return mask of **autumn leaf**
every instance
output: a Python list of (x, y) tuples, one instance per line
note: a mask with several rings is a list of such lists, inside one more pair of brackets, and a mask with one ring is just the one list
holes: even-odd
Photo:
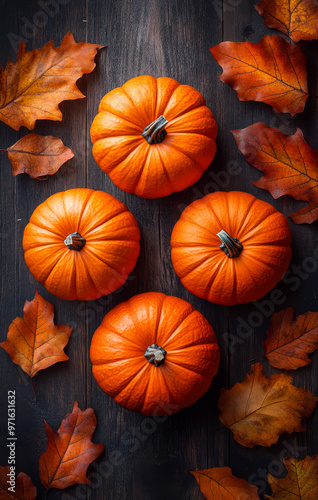
[(233, 432), (235, 440), (242, 445), (250, 448), (256, 445), (269, 446), (277, 441), (282, 433), (300, 432), (306, 430), (301, 423), (301, 419), (308, 416), (314, 411), (318, 398), (314, 397), (309, 391), (292, 385), (292, 377), (285, 373), (277, 373), (271, 376), (262, 375), (263, 366), (258, 363), (252, 366), (252, 371), (243, 382), (237, 383), (229, 390), (221, 389), (221, 395), (219, 399), (218, 406), (221, 412), (219, 417), (222, 423)]
[(265, 494), (265, 498), (281, 500), (317, 500), (318, 496), (318, 454), (312, 457), (306, 456), (304, 460), (300, 460), (297, 458), (290, 458), (283, 460), (289, 474), (285, 477), (280, 479), (268, 474), (268, 481), (271, 487), (273, 494), (270, 496)]
[(265, 25), (280, 31), (288, 35), (294, 42), (298, 42), (300, 39), (305, 40), (310, 40), (318, 38), (318, 6), (316, 0), (263, 0), (254, 6), (258, 12), (263, 17)]
[(9, 60), (5, 70), (0, 67), (0, 120), (17, 131), (22, 125), (32, 130), (37, 119), (46, 119), (56, 121), (61, 121), (63, 116), (57, 104), (65, 100), (72, 100), (85, 97), (76, 85), (76, 81), (84, 74), (92, 72), (96, 65), (94, 59), (98, 49), (102, 48), (102, 45), (86, 43), (76, 43), (71, 33), (67, 33), (64, 37), (60, 46), (54, 47), (52, 40), (42, 48), (27, 52), (25, 43), (20, 43), (16, 64)]
[(257, 487), (249, 484), (246, 480), (233, 476), (229, 467), (217, 467), (215, 468), (190, 471), (197, 481), (201, 491), (207, 500), (234, 500), (232, 499), (241, 500), (259, 500), (259, 496), (257, 494)]
[(60, 139), (52, 136), (41, 136), (36, 134), (30, 133), (8, 148), (7, 147), (8, 156), (12, 164), (12, 172), (14, 176), (22, 173), (26, 173), (33, 178), (39, 178), (56, 173), (60, 166), (68, 160), (75, 156), (70, 149), (64, 145)]
[(10, 475), (9, 477), (10, 469), (9, 465), (4, 467), (0, 466), (0, 496), (1, 500), (34, 500), (37, 494), (37, 490), (33, 483), (31, 479), (26, 473), (20, 472), (14, 481), (14, 493), (7, 488), (12, 487), (8, 481), (10, 481)]
[(60, 361), (68, 360), (70, 358), (62, 351), (68, 342), (72, 330), (71, 327), (63, 325), (58, 326), (54, 325), (54, 310), (52, 304), (42, 298), (36, 290), (34, 301), (26, 301), (23, 308), (24, 313), (23, 318), (16, 317), (10, 326), (8, 331), (7, 340), (1, 343), (0, 345), (10, 356), (13, 362), (17, 364), (32, 378), (40, 370), (42, 370)]
[(62, 489), (75, 484), (91, 484), (86, 476), (86, 472), (89, 465), (92, 462), (101, 454), (104, 448), (103, 444), (95, 444), (90, 441), (97, 424), (96, 417), (93, 409), (89, 408), (82, 412), (79, 408), (77, 402), (75, 402), (72, 413), (67, 414), (63, 420), (58, 431), (54, 431), (45, 421), (45, 427), (48, 440), (46, 453), (42, 454), (39, 460), (39, 470), (40, 480), (47, 490), (51, 488), (57, 488)]
[(292, 45), (278, 35), (271, 36), (265, 35), (259, 43), (243, 42), (239, 43), (231, 42), (223, 42), (210, 49), (214, 59), (224, 68), (220, 79), (228, 84), (236, 90), (240, 101), (261, 101), (271, 105), (276, 112), (289, 112), (292, 116), (303, 111), (308, 95), (307, 81), (306, 58), (300, 47)]
[(310, 364), (310, 360), (307, 353), (314, 352), (318, 347), (318, 313), (309, 312), (297, 317), (294, 322), (294, 309), (290, 307), (272, 315), (267, 340), (263, 343), (265, 350), (265, 354), (272, 366), (281, 369), (295, 369)]
[(298, 200), (307, 201), (308, 205), (289, 216), (292, 221), (298, 224), (303, 223), (310, 223), (318, 219), (318, 151), (312, 150), (306, 142), (300, 129), (293, 135), (285, 135), (279, 130), (259, 122), (244, 129), (232, 131), (239, 149), (244, 155), (248, 163), (263, 172), (264, 176), (253, 184), (260, 188), (265, 189), (276, 199), (284, 195), (289, 195)]

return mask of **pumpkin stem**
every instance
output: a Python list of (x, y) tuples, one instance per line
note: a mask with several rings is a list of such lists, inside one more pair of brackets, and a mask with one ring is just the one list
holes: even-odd
[(145, 127), (144, 131), (143, 131), (142, 135), (146, 141), (150, 144), (157, 144), (162, 142), (165, 138), (167, 133), (164, 127), (168, 122), (163, 115), (161, 115), (154, 121), (149, 125)]
[(243, 245), (242, 244), (239, 240), (231, 236), (225, 231), (222, 229), (217, 235), (222, 242), (221, 246), (220, 244), (220, 249), (224, 251), (226, 255), (230, 258), (238, 257), (243, 249)]
[(164, 362), (167, 352), (162, 348), (156, 344), (151, 344), (153, 345), (148, 346), (146, 350), (144, 355), (150, 363), (155, 365), (157, 367)]
[(73, 250), (80, 251), (84, 246), (86, 242), (86, 239), (81, 236), (78, 232), (75, 232), (68, 235), (64, 242), (68, 249)]

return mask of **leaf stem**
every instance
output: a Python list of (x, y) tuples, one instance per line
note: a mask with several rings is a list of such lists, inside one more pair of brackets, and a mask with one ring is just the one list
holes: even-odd
[(30, 376), (31, 382), (31, 386), (33, 391), (35, 402), (36, 400), (36, 395), (34, 386), (33, 382), (33, 378), (31, 377)]
[(256, 357), (256, 358), (249, 359), (249, 362), (252, 362), (260, 360), (264, 358), (265, 358), (265, 353), (264, 355)]
[(7, 149), (0, 149), (0, 151), (7, 152)]

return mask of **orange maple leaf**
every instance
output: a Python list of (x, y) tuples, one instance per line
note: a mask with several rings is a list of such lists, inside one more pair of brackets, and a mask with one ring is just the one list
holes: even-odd
[(284, 460), (284, 463), (289, 474), (283, 478), (277, 478), (268, 473), (268, 481), (271, 487), (273, 494), (270, 496), (265, 494), (265, 498), (281, 500), (317, 500), (318, 496), (318, 455), (312, 456), (314, 457), (307, 456), (302, 460), (290, 457)]
[(267, 340), (263, 343), (265, 350), (265, 354), (272, 366), (281, 369), (295, 369), (310, 364), (310, 359), (307, 354), (313, 352), (318, 348), (318, 313), (309, 312), (297, 317), (294, 322), (294, 309), (290, 307), (272, 315)]
[(318, 151), (312, 150), (306, 142), (300, 129), (293, 135), (285, 135), (279, 130), (259, 122), (244, 129), (232, 131), (239, 149), (244, 155), (248, 163), (263, 172), (264, 176), (253, 184), (260, 188), (265, 189), (276, 199), (284, 195), (289, 195), (298, 200), (309, 201), (308, 205), (288, 217), (296, 223), (311, 223), (318, 219)]
[(310, 415), (315, 410), (317, 399), (310, 391), (296, 387), (291, 383), (292, 377), (285, 373), (277, 373), (269, 377), (262, 374), (263, 366), (259, 363), (252, 366), (252, 371), (243, 382), (237, 383), (229, 390), (221, 389), (221, 395), (219, 399), (218, 406), (221, 412), (219, 417), (222, 423), (232, 431), (237, 442), (247, 447), (252, 447), (256, 445), (269, 446), (277, 441), (282, 433), (300, 432), (306, 430), (301, 423), (301, 419)]
[(71, 327), (63, 325), (57, 326), (53, 324), (54, 312), (52, 304), (42, 298), (36, 290), (34, 301), (26, 301), (23, 308), (24, 313), (23, 318), (15, 318), (9, 328), (7, 338), (0, 346), (9, 354), (13, 362), (17, 364), (32, 378), (38, 371), (46, 368), (60, 361), (68, 360), (69, 358), (63, 350), (69, 339), (72, 330)]
[(68, 160), (75, 156), (70, 149), (64, 145), (59, 138), (51, 136), (42, 136), (32, 133), (25, 136), (7, 149), (8, 156), (12, 164), (12, 172), (14, 176), (22, 173), (26, 173), (33, 178), (39, 178), (56, 173), (60, 166)]
[(223, 42), (210, 49), (213, 56), (223, 69), (220, 79), (228, 84), (236, 90), (240, 101), (261, 101), (271, 105), (276, 112), (288, 112), (292, 115), (303, 111), (308, 96), (306, 58), (300, 47), (292, 45), (278, 35), (271, 36), (265, 35), (260, 43), (240, 42)]
[(230, 468), (226, 467), (215, 467), (215, 468), (190, 471), (197, 481), (201, 491), (207, 500), (231, 500), (236, 499), (247, 500), (259, 500), (259, 496), (257, 494), (257, 487), (249, 484), (246, 480), (233, 476)]
[(25, 43), (20, 42), (16, 63), (8, 60), (6, 69), (0, 68), (0, 120), (16, 130), (25, 125), (30, 130), (34, 128), (37, 119), (46, 119), (56, 121), (62, 121), (62, 114), (57, 104), (65, 100), (72, 100), (85, 97), (76, 85), (76, 81), (85, 73), (90, 73), (96, 66), (94, 59), (98, 49), (102, 48), (102, 45), (86, 43), (76, 43), (71, 33), (67, 33), (64, 37), (60, 46), (54, 47), (52, 40), (42, 48), (27, 52)]
[(45, 428), (48, 439), (46, 452), (42, 454), (39, 460), (39, 470), (40, 480), (47, 490), (51, 488), (57, 488), (62, 489), (75, 484), (91, 484), (86, 475), (87, 469), (90, 463), (96, 459), (104, 449), (104, 444), (95, 444), (90, 441), (97, 424), (96, 416), (92, 407), (82, 412), (79, 408), (77, 402), (75, 402), (72, 413), (67, 414), (63, 420), (58, 431), (54, 431), (45, 421)]
[(263, 18), (266, 26), (276, 29), (288, 35), (294, 42), (298, 42), (300, 39), (305, 40), (310, 40), (318, 38), (318, 6), (316, 0), (262, 0), (254, 6), (258, 12)]
[(6, 466), (4, 467), (0, 466), (0, 496), (1, 500), (34, 500), (37, 494), (37, 490), (32, 481), (30, 477), (26, 474), (22, 472), (19, 473), (14, 482), (14, 487), (15, 491), (13, 492), (8, 489), (11, 485), (7, 482), (10, 480), (9, 472), (10, 474), (10, 467)]

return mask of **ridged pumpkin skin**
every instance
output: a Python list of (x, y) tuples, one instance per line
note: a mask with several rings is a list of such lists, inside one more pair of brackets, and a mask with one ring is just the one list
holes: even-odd
[[(109, 294), (123, 285), (136, 263), (140, 249), (139, 241), (140, 234), (137, 222), (126, 206), (114, 197), (104, 192), (90, 189), (71, 189), (53, 195), (35, 209), (24, 231), (23, 242), (25, 262), (33, 276), (51, 293), (63, 299), (72, 300), (91, 300)], [(76, 231), (87, 241), (79, 251), (68, 248), (64, 241), (68, 236)]]
[[(187, 302), (179, 298), (158, 293), (152, 292), (138, 295), (112, 309), (104, 318), (102, 324), (94, 333), (91, 344), (90, 355), (93, 366), (93, 374), (100, 387), (120, 405), (130, 410), (153, 416), (171, 414), (196, 402), (207, 390), (218, 369), (220, 356), (217, 341), (212, 328), (206, 319)], [(158, 367), (151, 363), (144, 355), (148, 347), (155, 344), (166, 351), (165, 359)]]
[[(175, 80), (167, 77), (155, 78), (151, 76), (139, 76), (128, 81), (121, 87), (113, 90), (104, 96), (100, 104), (98, 113), (91, 126), (91, 138), (93, 145), (93, 155), (100, 168), (109, 175), (112, 180), (118, 187), (127, 192), (132, 192), (144, 198), (155, 198), (169, 195), (173, 192), (180, 191), (196, 182), (213, 160), (216, 150), (215, 140), (217, 133), (217, 126), (212, 113), (206, 106), (203, 96), (195, 89), (187, 85), (181, 85)], [(149, 144), (142, 134), (145, 128), (162, 115), (169, 123), (163, 127), (167, 134), (161, 143)]]
[[(289, 266), (291, 255), (291, 232), (286, 218), (271, 205), (247, 193), (234, 191), (229, 193), (223, 192), (215, 192), (191, 203), (183, 212), (173, 230), (171, 238), (171, 254), (173, 266), (182, 283), (190, 292), (199, 297), (218, 304), (227, 305), (241, 304), (257, 300), (267, 294), (282, 278)], [(222, 230), (241, 242), (243, 248), (238, 256), (229, 258), (219, 246), (223, 243), (217, 235)]]

